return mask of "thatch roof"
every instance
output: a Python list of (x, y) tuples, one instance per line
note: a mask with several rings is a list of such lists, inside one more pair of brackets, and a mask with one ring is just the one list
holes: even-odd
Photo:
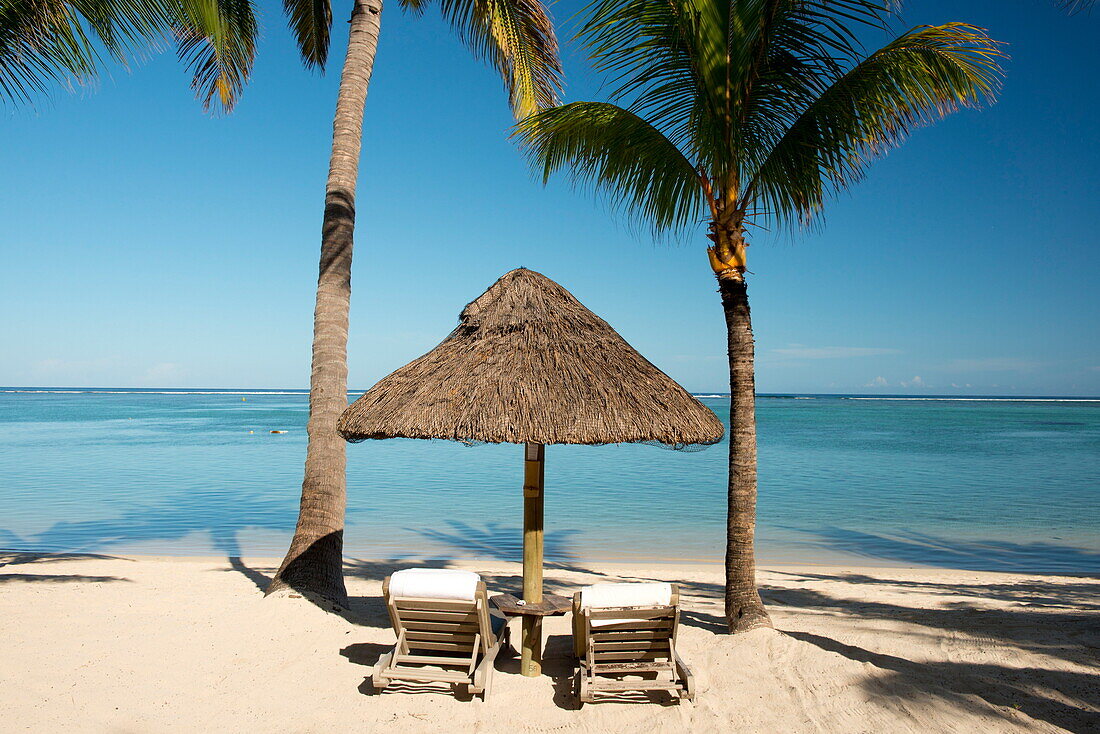
[(437, 347), (381, 380), (344, 411), (337, 428), (350, 441), (399, 437), (500, 443), (589, 444), (655, 442), (671, 445), (714, 443), (722, 438), (725, 428), (715, 414), (637, 352), (604, 321), (587, 309), (568, 291), (540, 273), (521, 268), (507, 273), (462, 311), (458, 327)]

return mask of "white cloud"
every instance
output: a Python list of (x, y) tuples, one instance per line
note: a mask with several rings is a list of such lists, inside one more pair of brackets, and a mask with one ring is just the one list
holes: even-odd
[(899, 383), (901, 387), (918, 387), (916, 388), (924, 387), (928, 387), (920, 376), (915, 376), (909, 381), (904, 380)]
[(889, 383), (887, 381), (883, 376), (877, 376), (868, 383), (863, 386), (865, 387), (874, 388), (887, 387)]
[(801, 359), (831, 359), (900, 354), (902, 350), (885, 348), (851, 347), (836, 346), (810, 347), (799, 345), (791, 345), (786, 348), (771, 349), (772, 353), (786, 357)]

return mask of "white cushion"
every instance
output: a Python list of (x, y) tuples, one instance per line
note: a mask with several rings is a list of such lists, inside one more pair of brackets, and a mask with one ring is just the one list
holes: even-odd
[[(671, 583), (648, 582), (646, 583), (615, 583), (597, 584), (582, 588), (580, 605), (582, 609), (588, 608), (595, 609), (617, 607), (637, 607), (668, 606), (671, 602)], [(592, 627), (601, 627), (637, 621), (633, 619), (600, 619), (591, 621)]]
[(474, 601), (478, 585), (481, 580), (478, 574), (470, 571), (451, 569), (433, 569), (417, 568), (398, 571), (390, 575), (389, 594), (394, 597), (445, 599)]
[(671, 584), (667, 583), (651, 582), (653, 583), (613, 583), (597, 584), (581, 588), (581, 608), (597, 608), (647, 606), (668, 606), (671, 602)]

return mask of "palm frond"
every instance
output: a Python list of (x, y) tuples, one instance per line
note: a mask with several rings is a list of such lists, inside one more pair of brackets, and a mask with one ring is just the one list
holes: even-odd
[(566, 168), (576, 184), (589, 187), (608, 196), (612, 203), (639, 215), (651, 223), (656, 232), (678, 229), (698, 221), (706, 205), (700, 177), (691, 163), (667, 137), (633, 112), (608, 103), (576, 102), (553, 108), (528, 117), (517, 124), (515, 134), (522, 149), (545, 182), (557, 171)]
[(254, 6), (251, 0), (182, 0), (176, 27), (179, 57), (193, 74), (191, 85), (206, 111), (218, 104), (226, 112), (231, 111), (249, 77), (254, 59), (258, 30)]
[(177, 0), (71, 0), (67, 3), (88, 28), (88, 36), (93, 37), (116, 59), (125, 62), (127, 53), (141, 53), (156, 45), (162, 40)]
[(284, 7), (290, 27), (296, 39), (302, 59), (308, 68), (324, 69), (328, 58), (332, 20), (331, 0), (284, 0)]
[(72, 2), (57, 0), (3, 0), (0, 4), (0, 97), (12, 102), (26, 102), (55, 85), (84, 84), (95, 78), (101, 66), (100, 48), (122, 63), (164, 40), (174, 16), (169, 0), (79, 0)]
[(587, 7), (588, 18), (577, 34), (587, 46), (597, 69), (611, 75), (610, 98), (652, 123), (709, 173), (719, 187), (735, 193), (740, 187), (740, 165), (773, 145), (808, 102), (820, 95), (827, 81), (860, 56), (855, 26), (884, 27), (891, 0), (597, 0)]
[(872, 54), (830, 84), (815, 101), (802, 112), (754, 172), (741, 198), (742, 206), (768, 211), (777, 219), (809, 221), (821, 208), (827, 196), (860, 178), (871, 161), (902, 142), (910, 130), (965, 107), (976, 107), (995, 98), (1002, 76), (1000, 46), (981, 29), (969, 25), (956, 23), (939, 26), (915, 28)]
[(829, 82), (860, 59), (862, 47), (856, 32), (862, 28), (885, 29), (890, 7), (888, 3), (871, 0), (749, 0), (731, 4), (726, 40), (729, 58), (726, 78), (714, 82), (726, 85), (727, 109), (730, 131), (727, 137), (732, 174), (723, 187), (732, 195), (743, 187), (742, 170), (751, 170), (794, 121), (805, 107), (822, 93)]
[[(440, 0), (440, 12), (451, 24), (462, 41), (472, 50), (476, 57), (488, 61), (500, 74), (508, 92), (511, 106), (517, 119), (521, 119), (534, 112), (555, 105), (563, 82), (556, 35), (547, 10), (540, 0)], [(426, 4), (426, 0), (402, 0), (402, 7), (419, 14)]]
[(677, 146), (697, 159), (706, 159), (713, 155), (723, 136), (722, 116), (725, 105), (720, 89), (708, 83), (708, 78), (725, 57), (721, 42), (714, 43), (723, 36), (724, 21), (715, 10), (717, 3), (693, 3), (682, 0), (594, 0), (586, 9), (587, 19), (576, 34), (591, 54), (596, 69), (609, 75), (609, 98), (646, 120)]

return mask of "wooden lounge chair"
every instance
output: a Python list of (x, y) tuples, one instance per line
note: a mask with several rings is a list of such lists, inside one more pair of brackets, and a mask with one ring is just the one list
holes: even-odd
[(600, 584), (584, 588), (574, 595), (573, 617), (574, 651), (580, 664), (576, 677), (576, 693), (582, 704), (592, 702), (596, 694), (635, 691), (665, 690), (682, 699), (694, 700), (695, 688), (693, 675), (675, 649), (679, 615), (677, 586), (668, 584)]
[(381, 656), (374, 668), (372, 680), (376, 689), (382, 690), (393, 680), (450, 683), (454, 686), (466, 686), (471, 695), (480, 694), (484, 700), (490, 695), (495, 659), (508, 637), (508, 628), (504, 617), (491, 614), (485, 584), (473, 572), (438, 569), (409, 569), (395, 573), (383, 583), (383, 593), (397, 639), (394, 649)]

